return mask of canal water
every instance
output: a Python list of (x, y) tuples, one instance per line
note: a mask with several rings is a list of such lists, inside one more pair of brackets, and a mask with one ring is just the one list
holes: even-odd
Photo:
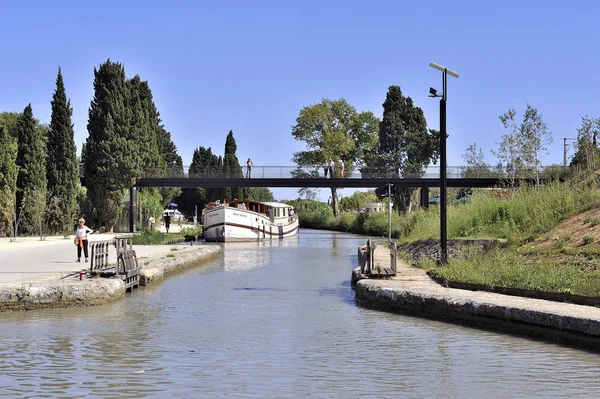
[(356, 306), (350, 284), (351, 270), (357, 266), (357, 247), (367, 242), (365, 237), (333, 232), (301, 230), (299, 237), (276, 242), (224, 244), (222, 256), (172, 276), (155, 285), (141, 288), (117, 303), (95, 307), (0, 314), (0, 398), (82, 397), (172, 398), (462, 398), (597, 397), (600, 390), (600, 355), (527, 339), (434, 321), (371, 310)]

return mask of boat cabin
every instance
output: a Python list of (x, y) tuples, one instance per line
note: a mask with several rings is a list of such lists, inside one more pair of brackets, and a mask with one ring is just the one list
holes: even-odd
[(239, 201), (241, 200), (235, 200), (228, 203), (227, 205), (239, 209), (249, 210), (258, 213), (266, 215), (270, 218), (272, 222), (276, 222), (279, 220), (287, 220), (287, 218), (291, 216), (292, 206), (286, 204), (275, 202), (261, 202), (249, 200)]

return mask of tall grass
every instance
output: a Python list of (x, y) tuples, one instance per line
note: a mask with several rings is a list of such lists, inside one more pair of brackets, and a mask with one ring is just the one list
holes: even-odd
[(499, 287), (504, 287), (564, 293), (596, 297), (600, 295), (600, 270), (585, 267), (588, 262), (586, 255), (578, 254), (567, 256), (546, 256), (549, 254), (529, 254), (513, 249), (511, 250), (496, 250), (488, 254), (471, 256), (467, 259), (462, 257), (453, 260), (446, 266), (434, 268), (431, 272), (435, 277), (461, 282), (481, 284)]
[[(511, 198), (500, 198), (483, 191), (473, 193), (471, 202), (467, 203), (448, 205), (447, 237), (454, 238), (495, 238), (506, 239), (510, 243), (519, 243), (548, 232), (569, 215), (581, 212), (600, 205), (600, 190), (596, 188), (581, 188), (565, 183), (556, 182), (546, 186), (538, 187), (523, 187), (514, 192)], [(298, 202), (297, 207), (301, 227), (343, 231), (384, 237), (388, 235), (388, 213), (379, 213), (361, 214), (352, 212), (342, 213), (338, 218), (334, 218), (330, 205), (316, 202), (305, 204)], [(414, 241), (422, 239), (439, 238), (440, 230), (439, 222), (440, 218), (439, 208), (433, 206), (426, 210), (419, 209), (406, 215), (392, 214), (391, 223), (392, 236), (402, 241)]]
[[(448, 206), (448, 237), (459, 237), (480, 238), (484, 237), (507, 239), (511, 242), (519, 242), (549, 231), (570, 214), (578, 213), (600, 205), (600, 190), (593, 188), (579, 189), (565, 183), (553, 183), (547, 186), (539, 187), (525, 187), (518, 190), (511, 199), (500, 198), (484, 193), (474, 194), (470, 203), (452, 205)], [(419, 239), (439, 237), (439, 210), (431, 210), (421, 215), (417, 214), (411, 217), (419, 220), (411, 224), (404, 220), (407, 226), (403, 240), (410, 241)]]

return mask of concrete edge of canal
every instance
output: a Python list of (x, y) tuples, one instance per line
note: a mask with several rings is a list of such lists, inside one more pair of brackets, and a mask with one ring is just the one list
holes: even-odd
[[(48, 280), (8, 283), (0, 284), (0, 312), (30, 310), (46, 308), (61, 308), (77, 306), (90, 306), (104, 304), (123, 298), (126, 291), (124, 282), (119, 278), (91, 278), (80, 280), (78, 276), (71, 275), (66, 277)], [(183, 269), (197, 263), (214, 257), (221, 253), (221, 247), (217, 245), (202, 245), (194, 247), (185, 247), (179, 250), (147, 257), (139, 260), (141, 286), (151, 283), (156, 283), (174, 271)]]
[[(591, 306), (506, 295), (489, 292), (465, 290), (443, 287), (429, 277), (424, 270), (414, 268), (403, 262), (397, 261), (397, 276), (383, 279), (364, 278), (360, 274), (360, 267), (353, 270), (351, 279), (355, 294), (355, 301), (359, 306), (401, 314), (409, 315), (474, 327), (497, 332), (512, 334), (598, 352), (600, 348), (600, 308)], [(389, 253), (375, 252), (376, 261), (382, 264), (389, 261)]]

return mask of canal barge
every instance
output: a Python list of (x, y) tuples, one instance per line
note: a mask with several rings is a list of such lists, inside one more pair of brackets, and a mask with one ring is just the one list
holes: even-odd
[(228, 203), (209, 203), (202, 213), (205, 242), (229, 242), (254, 241), (278, 239), (295, 236), (298, 232), (299, 223), (293, 207), (287, 204), (276, 202), (262, 202), (250, 200), (235, 200)]

